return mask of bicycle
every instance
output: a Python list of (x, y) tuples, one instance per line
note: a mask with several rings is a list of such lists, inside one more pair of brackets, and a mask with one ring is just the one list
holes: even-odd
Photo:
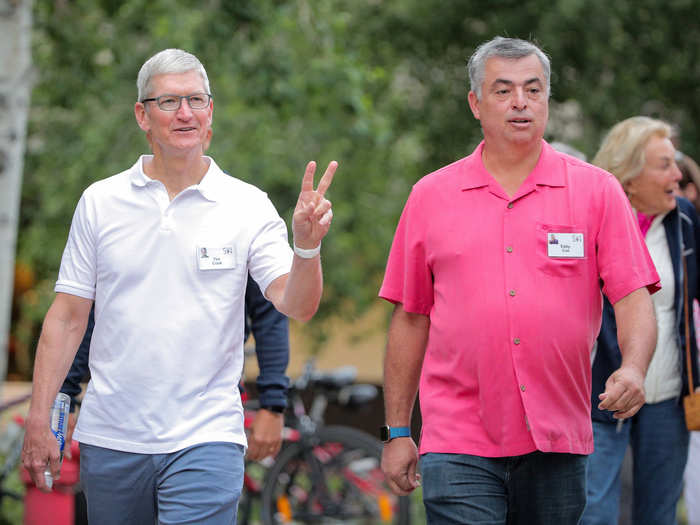
[[(246, 495), (239, 512), (244, 520), (249, 519), (251, 499), (259, 497), (261, 522), (265, 525), (309, 523), (378, 524), (395, 524), (405, 525), (410, 523), (410, 498), (395, 496), (389, 489), (380, 468), (382, 445), (378, 439), (360, 430), (342, 425), (324, 426), (324, 414), (329, 403), (337, 403), (344, 407), (361, 407), (377, 397), (377, 389), (373, 385), (355, 384), (356, 368), (343, 367), (327, 373), (317, 371), (314, 366), (314, 359), (310, 359), (305, 365), (303, 373), (289, 388), (290, 407), (286, 413), (284, 444), (279, 454), (267, 467), (262, 485), (244, 480)], [(305, 390), (312, 392), (310, 407), (307, 413), (303, 397)]]

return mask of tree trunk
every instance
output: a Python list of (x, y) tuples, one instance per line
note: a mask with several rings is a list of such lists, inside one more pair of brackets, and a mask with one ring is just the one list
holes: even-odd
[(0, 0), (0, 380), (4, 381), (7, 371), (7, 352), (14, 273), (15, 250), (27, 123), (31, 86), (31, 0)]

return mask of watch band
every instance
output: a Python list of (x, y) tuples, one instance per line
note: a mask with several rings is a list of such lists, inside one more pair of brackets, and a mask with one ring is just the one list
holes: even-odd
[(410, 437), (411, 435), (410, 427), (406, 426), (400, 427), (390, 427), (386, 425), (380, 427), (380, 437), (382, 441), (386, 443), (390, 441), (395, 438), (404, 437)]

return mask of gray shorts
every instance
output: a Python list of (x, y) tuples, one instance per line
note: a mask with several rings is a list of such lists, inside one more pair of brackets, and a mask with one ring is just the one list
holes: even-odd
[(136, 525), (171, 524), (232, 525), (236, 523), (236, 511), (242, 488), (244, 467), (244, 448), (239, 444), (215, 442), (196, 445), (176, 452), (165, 454), (142, 454), (123, 452), (80, 443), (80, 460), (81, 482), (87, 501), (89, 523), (104, 525)]

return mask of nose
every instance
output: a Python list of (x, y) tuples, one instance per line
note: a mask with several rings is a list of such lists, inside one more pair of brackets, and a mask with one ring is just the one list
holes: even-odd
[(677, 164), (674, 161), (673, 165), (672, 176), (672, 180), (676, 182), (680, 181), (682, 178), (682, 174)]
[(191, 117), (193, 113), (188, 100), (186, 98), (182, 98), (181, 101), (180, 106), (176, 112), (176, 116), (180, 119), (187, 120)]
[(512, 105), (513, 109), (522, 110), (526, 108), (527, 104), (527, 100), (525, 92), (523, 88), (518, 87), (513, 90), (512, 101)]

